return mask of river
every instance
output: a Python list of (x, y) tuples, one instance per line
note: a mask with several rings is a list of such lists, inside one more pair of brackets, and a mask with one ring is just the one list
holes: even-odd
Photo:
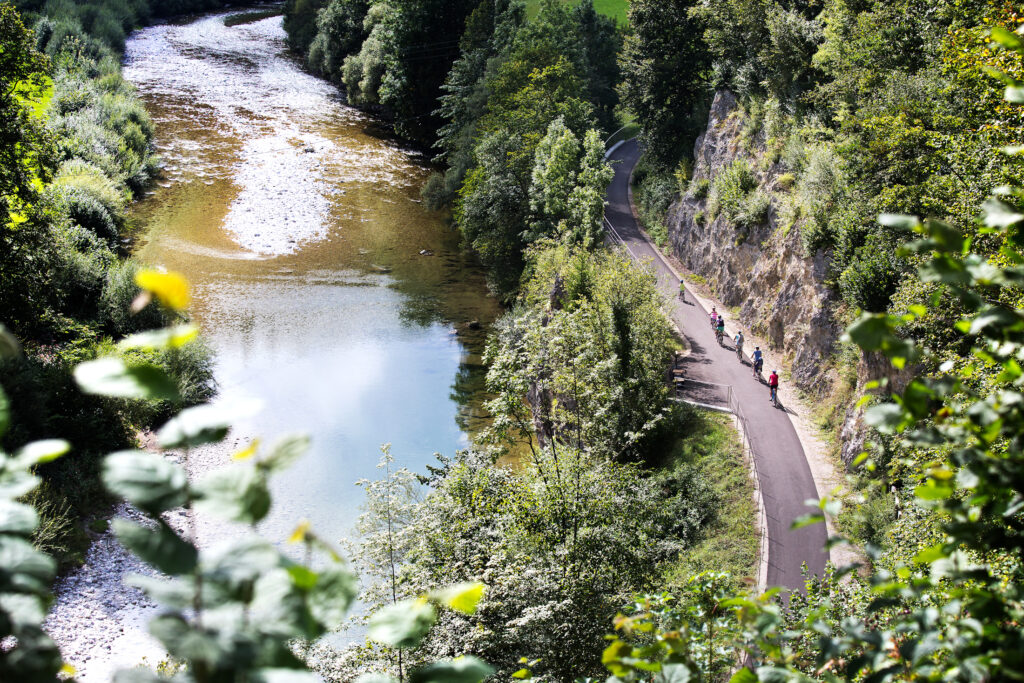
[[(308, 455), (274, 482), (274, 507), (262, 532), (280, 540), (301, 519), (309, 519), (322, 538), (349, 537), (363, 496), (355, 481), (378, 476), (379, 446), (388, 441), (399, 465), (421, 472), (437, 452), (450, 454), (466, 445), (483, 418), (481, 351), (487, 327), (500, 311), (486, 291), (482, 271), (459, 247), (459, 238), (442, 217), (424, 209), (418, 193), (429, 172), (425, 157), (387, 136), (370, 118), (345, 105), (335, 87), (304, 72), (286, 50), (280, 16), (227, 26), (223, 14), (142, 29), (128, 39), (123, 75), (137, 86), (154, 122), (164, 178), (137, 206), (134, 217), (143, 227), (135, 255), (145, 263), (184, 273), (194, 286), (191, 313), (214, 352), (219, 402), (260, 401), (262, 412), (237, 424), (227, 447), (295, 432), (309, 433), (314, 443)], [(94, 582), (69, 577), (63, 586), (55, 619), (69, 625), (63, 632), (83, 680), (100, 680), (113, 665), (132, 665), (144, 649), (143, 638), (89, 634), (89, 629), (137, 629), (143, 621), (133, 600), (112, 601), (104, 594), (103, 555), (80, 571)], [(229, 449), (206, 452), (203, 468), (228, 463)], [(95, 614), (95, 625), (70, 626), (75, 615)]]

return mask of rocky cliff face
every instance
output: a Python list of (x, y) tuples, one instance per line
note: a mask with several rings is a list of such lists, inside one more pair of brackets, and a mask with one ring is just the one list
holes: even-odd
[(833, 317), (834, 296), (824, 283), (828, 259), (824, 253), (806, 255), (797, 225), (786, 231), (778, 224), (779, 196), (785, 191), (777, 183), (783, 171), (777, 163), (766, 167), (762, 140), (755, 138), (746, 150), (741, 146), (742, 117), (733, 94), (722, 90), (715, 95), (706, 132), (696, 140), (694, 178), (713, 182), (717, 174), (738, 159), (747, 159), (758, 180), (759, 188), (772, 198), (765, 224), (741, 231), (723, 215), (707, 222), (707, 199), (686, 194), (669, 209), (668, 226), (671, 249), (687, 268), (705, 279), (718, 299), (730, 307), (738, 307), (741, 321), (759, 335), (767, 338), (772, 349), (784, 352), (792, 361), (793, 378), (798, 386), (817, 395), (827, 394), (836, 378), (830, 362), (840, 331)]

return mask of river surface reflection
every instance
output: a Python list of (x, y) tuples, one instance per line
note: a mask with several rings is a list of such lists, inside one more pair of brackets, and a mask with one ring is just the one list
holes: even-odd
[[(136, 254), (144, 262), (183, 272), (195, 287), (192, 314), (215, 351), (219, 401), (262, 400), (262, 413), (239, 424), (231, 443), (299, 431), (313, 436), (313, 451), (275, 482), (275, 506), (264, 532), (277, 539), (301, 518), (309, 518), (324, 538), (348, 536), (363, 495), (354, 484), (360, 478), (375, 478), (380, 443), (391, 442), (398, 462), (420, 472), (437, 451), (448, 453), (465, 446), (482, 415), (480, 354), (486, 327), (499, 311), (476, 264), (459, 250), (458, 238), (441, 217), (423, 208), (417, 192), (428, 174), (423, 157), (374, 131), (373, 121), (345, 105), (333, 86), (303, 72), (286, 52), (280, 16), (226, 27), (224, 14), (140, 30), (128, 41), (123, 74), (138, 87), (155, 123), (165, 177), (135, 212), (145, 231)], [(224, 450), (207, 457), (225, 464)]]

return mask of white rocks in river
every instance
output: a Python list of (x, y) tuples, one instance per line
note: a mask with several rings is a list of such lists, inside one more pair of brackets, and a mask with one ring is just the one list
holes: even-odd
[[(60, 646), (65, 660), (77, 669), (76, 679), (82, 683), (107, 682), (118, 669), (134, 667), (145, 657), (152, 661), (159, 661), (164, 655), (160, 644), (148, 634), (144, 625), (155, 614), (156, 608), (139, 590), (124, 585), (124, 579), (131, 574), (155, 575), (156, 574), (122, 547), (111, 532), (107, 531), (100, 535), (88, 550), (84, 564), (59, 580), (55, 587), (57, 599), (43, 627)], [(139, 521), (145, 519), (142, 514), (126, 505), (121, 505), (115, 515)]]

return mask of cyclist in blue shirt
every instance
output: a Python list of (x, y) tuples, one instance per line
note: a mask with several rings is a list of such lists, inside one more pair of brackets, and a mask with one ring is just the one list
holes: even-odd
[(756, 378), (760, 378), (761, 371), (763, 366), (763, 354), (758, 345), (752, 355), (753, 375)]

